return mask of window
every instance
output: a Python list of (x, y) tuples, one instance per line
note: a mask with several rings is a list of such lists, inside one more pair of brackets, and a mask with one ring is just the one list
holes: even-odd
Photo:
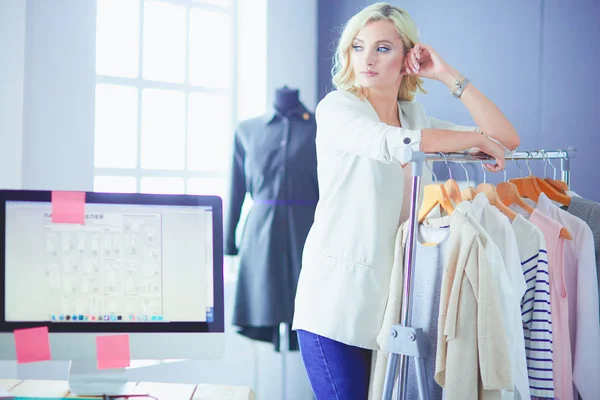
[(231, 145), (238, 100), (234, 83), (237, 70), (235, 61), (236, 3), (232, 0), (97, 0), (95, 132), (95, 176), (94, 187), (96, 191), (115, 192), (214, 194), (225, 197), (231, 154)]

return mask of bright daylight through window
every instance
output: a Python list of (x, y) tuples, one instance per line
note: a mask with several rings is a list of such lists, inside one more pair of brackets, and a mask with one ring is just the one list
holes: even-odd
[(234, 0), (97, 0), (95, 136), (95, 191), (206, 194), (226, 195), (227, 175), (230, 159), (236, 94), (234, 84), (234, 14)]

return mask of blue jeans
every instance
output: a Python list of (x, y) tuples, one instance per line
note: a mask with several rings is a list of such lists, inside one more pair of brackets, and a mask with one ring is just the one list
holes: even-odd
[(368, 392), (372, 351), (348, 345), (302, 330), (298, 330), (298, 340), (302, 357), (312, 388), (317, 400), (367, 400)]

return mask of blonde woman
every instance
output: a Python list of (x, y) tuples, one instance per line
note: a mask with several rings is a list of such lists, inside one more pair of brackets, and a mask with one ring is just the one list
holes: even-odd
[[(317, 399), (367, 399), (371, 350), (378, 349), (376, 338), (380, 330), (389, 289), (389, 276), (393, 261), (395, 236), (400, 223), (406, 175), (401, 167), (407, 163), (406, 148), (428, 152), (449, 152), (477, 148), (493, 157), (496, 162), (485, 166), (492, 172), (504, 168), (504, 149), (498, 142), (512, 150), (518, 146), (519, 138), (514, 128), (498, 108), (430, 46), (419, 42), (417, 29), (411, 17), (402, 9), (385, 3), (378, 3), (365, 8), (349, 20), (343, 31), (336, 52), (332, 79), (337, 90), (328, 94), (316, 108), (318, 173), (320, 198), (314, 221), (304, 248), (302, 269), (296, 294), (294, 328), (298, 333), (302, 357)], [(422, 78), (440, 81), (452, 91), (447, 101), (462, 101), (478, 127), (465, 127), (426, 116), (423, 106), (414, 101), (415, 92), (422, 89)]]

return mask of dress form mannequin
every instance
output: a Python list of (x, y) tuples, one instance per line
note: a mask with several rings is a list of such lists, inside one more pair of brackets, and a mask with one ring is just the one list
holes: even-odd
[[(239, 255), (239, 270), (232, 323), (237, 327), (238, 333), (253, 340), (272, 343), (280, 354), (281, 370), (281, 399), (287, 399), (288, 363), (298, 359), (290, 357), (289, 352), (299, 350), (296, 332), (291, 331), (295, 290), (301, 266), (302, 249), (313, 220), (318, 197), (317, 173), (315, 140), (316, 136), (316, 122), (313, 113), (303, 105), (299, 98), (299, 90), (283, 86), (273, 89), (271, 104), (268, 111), (263, 115), (240, 122), (235, 134), (229, 209), (225, 219), (225, 255)], [(253, 206), (244, 223), (244, 230), (237, 244), (236, 232), (247, 193), (253, 197)]]
[(295, 108), (300, 104), (299, 97), (299, 90), (295, 89), (291, 89), (284, 85), (283, 87), (276, 90), (275, 97), (275, 103), (274, 105), (277, 110), (284, 115)]

